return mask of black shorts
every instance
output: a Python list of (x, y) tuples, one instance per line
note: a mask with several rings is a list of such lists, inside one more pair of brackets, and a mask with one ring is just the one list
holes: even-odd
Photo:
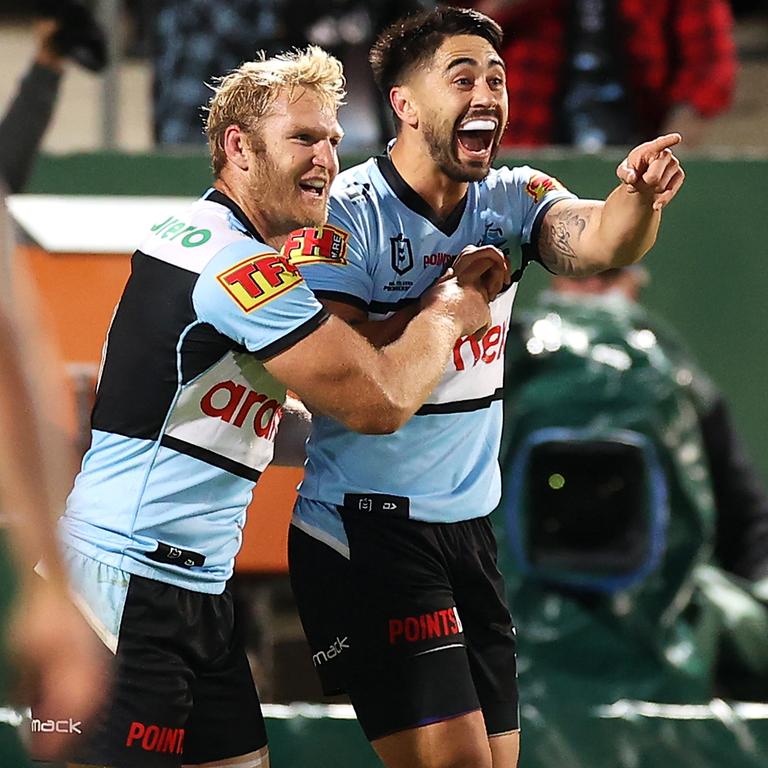
[[(130, 574), (119, 626), (111, 690), (105, 705), (93, 719), (78, 724), (70, 761), (92, 765), (106, 765), (116, 768), (172, 768), (252, 755), (242, 765), (258, 765), (260, 755), (253, 755), (267, 745), (266, 732), (258, 698), (242, 642), (236, 632), (232, 599), (228, 591), (220, 595), (203, 594)], [(66, 721), (66, 713), (34, 713), (32, 739), (44, 738), (44, 723)], [(125, 580), (125, 573), (109, 568)]]
[(292, 525), (289, 537), (289, 558), (292, 587), (325, 695), (348, 693), (367, 738), (374, 740), (395, 732), (445, 720), (481, 709), (489, 736), (519, 730), (515, 634), (504, 594), (504, 584), (496, 564), (496, 544), (488, 517), (450, 524), (433, 524), (340, 508), (349, 543), (349, 559)]

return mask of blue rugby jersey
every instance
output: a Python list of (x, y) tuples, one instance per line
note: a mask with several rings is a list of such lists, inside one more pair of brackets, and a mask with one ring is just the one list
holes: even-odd
[[(307, 259), (300, 269), (316, 296), (362, 308), (371, 319), (382, 319), (415, 300), (434, 283), (466, 245), (495, 245), (505, 253), (513, 269), (513, 284), (491, 303), (492, 324), (481, 340), (468, 337), (458, 340), (443, 378), (425, 404), (409, 422), (394, 434), (377, 436), (355, 434), (331, 418), (316, 414), (307, 448), (307, 463), (292, 523), (344, 553), (346, 539), (335, 506), (345, 504), (364, 510), (387, 511), (427, 522), (453, 522), (486, 515), (494, 509), (500, 498), (498, 455), (502, 425), (502, 396), (505, 342), (517, 284), (527, 263), (537, 257), (536, 242), (543, 214), (557, 200), (575, 197), (555, 179), (528, 167), (492, 169), (485, 180), (469, 184), (466, 197), (445, 222), (436, 221), (429, 206), (400, 176), (387, 154), (343, 172), (334, 183), (327, 236), (316, 240), (308, 251), (305, 241), (296, 244), (296, 251)], [(346, 252), (336, 246), (333, 253), (329, 247), (343, 238)]]
[(231, 574), (254, 484), (271, 459), (286, 389), (265, 370), (262, 361), (286, 349), (315, 330), (328, 317), (290, 261), (265, 244), (238, 205), (213, 188), (185, 212), (156, 223), (133, 256), (131, 273), (108, 332), (92, 421), (92, 439), (59, 526), (65, 543), (86, 556), (132, 573), (201, 592), (220, 593)]

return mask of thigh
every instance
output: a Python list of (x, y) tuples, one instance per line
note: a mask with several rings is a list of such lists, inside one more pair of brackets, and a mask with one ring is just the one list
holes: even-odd
[(519, 760), (520, 742), (520, 731), (515, 731), (517, 732), (501, 734), (489, 737), (489, 741), (492, 759), (492, 768), (516, 768)]
[(242, 640), (235, 629), (232, 641), (223, 656), (204, 666), (198, 671), (193, 687), (193, 709), (187, 723), (183, 765), (217, 764), (222, 763), (232, 768), (239, 766), (266, 768), (268, 764), (266, 731), (259, 700)]
[(51, 722), (74, 729), (77, 736), (70, 759), (75, 763), (89, 765), (118, 765), (122, 768), (177, 768), (181, 765), (186, 733), (186, 723), (192, 708), (191, 690), (194, 673), (179, 643), (179, 635), (183, 630), (178, 615), (176, 588), (161, 583), (122, 574), (128, 585), (122, 607), (115, 602), (113, 593), (108, 601), (121, 610), (110, 691), (107, 702), (95, 716), (87, 721), (74, 723), (63, 713), (32, 720), (32, 728), (44, 732)]
[(480, 518), (462, 523), (462, 541), (454, 543), (458, 563), (453, 569), (456, 600), (464, 628), (471, 671), (489, 735), (500, 735), (519, 730), (519, 715), (515, 632), (505, 595), (505, 584), (497, 566), (496, 544), (489, 518)]
[(492, 756), (481, 712), (478, 711), (445, 721), (400, 732), (374, 741), (372, 745), (387, 768), (453, 768), (469, 766), (473, 768), (514, 768), (513, 765), (492, 762)]
[(477, 710), (480, 705), (473, 683), (462, 622), (456, 606), (448, 563), (439, 535), (442, 525), (345, 511), (343, 515), (350, 551), (350, 665), (355, 668), (348, 685), (349, 694), (363, 728), (370, 740), (376, 740), (391, 734), (453, 719)]
[(290, 525), (288, 542), (289, 571), (292, 589), (305, 634), (312, 653), (312, 661), (321, 683), (324, 695), (333, 696), (346, 692), (349, 675), (350, 623), (348, 610), (351, 597), (349, 559), (326, 544), (314, 538), (295, 526)]

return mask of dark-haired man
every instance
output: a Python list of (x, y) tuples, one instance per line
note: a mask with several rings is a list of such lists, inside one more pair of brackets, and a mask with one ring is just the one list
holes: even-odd
[(673, 134), (635, 148), (617, 170), (621, 183), (605, 202), (579, 201), (556, 180), (530, 168), (490, 170), (508, 117), (500, 27), (478, 12), (444, 6), (397, 22), (382, 33), (370, 53), (374, 74), (395, 115), (398, 135), (388, 152), (342, 174), (332, 194), (330, 223), (350, 238), (347, 264), (315, 263), (304, 268), (305, 277), (328, 309), (353, 324), (376, 345), (397, 337), (413, 317), (419, 297), (466, 244), (495, 245), (506, 252), (514, 284), (492, 303), (492, 321), (484, 336), (460, 338), (441, 382), (413, 419), (392, 435), (357, 438), (332, 418), (316, 417), (289, 545), (293, 586), (325, 692), (348, 691), (366, 735), (389, 768), (466, 766), (504, 768), (516, 765), (519, 733), (514, 632), (495, 561), (495, 544), (487, 517), (499, 501), (500, 483), (497, 461), (502, 417), (503, 352), (516, 284), (528, 262), (538, 260), (554, 273), (583, 274), (638, 260), (653, 245), (662, 208), (678, 190), (684, 175), (669, 148), (681, 139)]

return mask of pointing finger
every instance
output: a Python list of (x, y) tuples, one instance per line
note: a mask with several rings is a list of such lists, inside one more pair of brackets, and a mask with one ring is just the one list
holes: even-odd
[(678, 133), (671, 133), (659, 137), (641, 146), (643, 146), (645, 150), (654, 153), (661, 153), (663, 150), (668, 149), (678, 144), (682, 141), (682, 136)]

